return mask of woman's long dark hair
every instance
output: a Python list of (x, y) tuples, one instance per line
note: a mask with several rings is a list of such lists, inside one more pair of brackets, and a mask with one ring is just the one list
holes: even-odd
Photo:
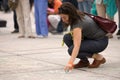
[(59, 14), (65, 14), (69, 16), (69, 24), (72, 25), (76, 23), (80, 20), (82, 21), (83, 17), (84, 17), (84, 13), (80, 12), (79, 13), (73, 4), (72, 6), (72, 4), (68, 2), (64, 2), (59, 9)]

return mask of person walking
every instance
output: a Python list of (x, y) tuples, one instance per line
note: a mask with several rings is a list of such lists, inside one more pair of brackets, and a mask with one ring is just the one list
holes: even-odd
[[(61, 17), (64, 24), (69, 25), (70, 25), (71, 29), (71, 33), (65, 34), (63, 38), (63, 40), (67, 46), (68, 48), (68, 52), (70, 55), (71, 56), (68, 62), (65, 67), (65, 70), (70, 70), (74, 68), (81, 68), (85, 67), (92, 68), (98, 68), (100, 65), (105, 63), (106, 61), (106, 59), (100, 54), (99, 53), (105, 50), (108, 45), (108, 40), (109, 40), (107, 36), (106, 37), (106, 32), (104, 32), (94, 20), (88, 16), (81, 12), (80, 11), (78, 12), (76, 8), (70, 3), (66, 2), (67, 3), (63, 3), (62, 5), (59, 9), (59, 14)], [(88, 57), (91, 58), (95, 59), (94, 60), (91, 65), (88, 59)], [(74, 64), (76, 58), (78, 58), (81, 60), (76, 64)], [(67, 27), (66, 25), (65, 27)]]
[(31, 38), (35, 38), (32, 33), (31, 21), (30, 16), (30, 7), (29, 0), (19, 0), (18, 3), (18, 5), (16, 9), (17, 17), (18, 24), (19, 26), (19, 30), (21, 34), (18, 38), (26, 38), (24, 37)]
[(37, 37), (47, 37), (48, 35), (48, 30), (47, 17), (47, 12), (48, 4), (48, 0), (34, 0), (35, 14), (35, 19), (36, 29)]

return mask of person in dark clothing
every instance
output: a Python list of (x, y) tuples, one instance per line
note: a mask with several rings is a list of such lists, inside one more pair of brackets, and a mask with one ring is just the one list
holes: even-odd
[(14, 23), (14, 31), (10, 32), (13, 33), (18, 33), (19, 31), (19, 29), (17, 19), (16, 13), (17, 12), (13, 11), (13, 15)]
[(77, 0), (65, 0), (61, 1), (64, 3), (65, 2), (69, 2), (72, 3), (78, 10), (78, 4)]
[(5, 12), (9, 12), (10, 10), (8, 4), (8, 0), (2, 0), (3, 4), (3, 7)]
[[(14, 31), (10, 32), (13, 33), (18, 33), (19, 32), (19, 28), (17, 20), (16, 11), (13, 11), (14, 16), (13, 14), (14, 24)], [(30, 0), (30, 6), (31, 10), (34, 2), (34, 0)]]

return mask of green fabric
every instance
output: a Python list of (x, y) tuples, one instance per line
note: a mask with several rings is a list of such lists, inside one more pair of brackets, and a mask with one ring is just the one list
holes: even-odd
[(96, 15), (97, 15), (97, 12), (96, 7), (95, 0), (94, 1), (93, 5), (92, 3), (91, 14)]
[(103, 4), (107, 5), (106, 6), (106, 11), (107, 15), (111, 18), (113, 18), (116, 12), (117, 12), (116, 1), (117, 0), (103, 0)]
[[(115, 17), (114, 16), (117, 11), (116, 0), (103, 0), (103, 4), (106, 5), (106, 13), (111, 19)], [(96, 5), (95, 1), (96, 3), (96, 0), (94, 0), (94, 2), (92, 6), (91, 13), (92, 14), (97, 15)]]

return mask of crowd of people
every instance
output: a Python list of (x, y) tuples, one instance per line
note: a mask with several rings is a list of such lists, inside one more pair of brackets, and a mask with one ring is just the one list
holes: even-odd
[[(31, 22), (30, 18), (30, 14), (32, 7), (33, 6), (34, 6), (35, 14), (35, 19), (36, 31), (37, 37), (41, 37), (44, 38), (48, 37), (48, 33), (50, 32), (53, 34), (59, 33), (60, 34), (64, 32), (69, 25), (70, 27), (70, 33), (64, 35), (63, 41), (64, 41), (68, 48), (68, 52), (71, 56), (69, 60), (67, 65), (65, 66), (65, 70), (69, 70), (73, 68), (80, 68), (84, 67), (95, 68), (99, 67), (100, 65), (106, 62), (106, 59), (100, 54), (99, 53), (105, 49), (107, 47), (109, 38), (111, 38), (114, 36), (110, 33), (108, 33), (108, 34), (101, 29), (97, 23), (95, 23), (95, 21), (83, 13), (84, 12), (90, 13), (94, 13), (94, 15), (96, 15), (113, 20), (114, 20), (114, 16), (118, 10), (118, 15), (119, 19), (118, 24), (119, 28), (117, 34), (118, 35), (120, 35), (120, 0), (19, 0), (17, 8), (13, 11), (14, 13), (14, 26), (15, 30), (11, 33), (16, 33), (20, 32), (20, 36), (17, 37), (20, 38), (37, 38), (33, 35), (32, 30)], [(89, 63), (88, 57), (93, 58), (94, 60), (92, 64)], [(81, 60), (76, 64), (74, 64), (75, 58), (79, 58)]]
[[(120, 13), (119, 9), (120, 10), (119, 0), (45, 0), (41, 2), (40, 2), (37, 0), (27, 0), (27, 2), (22, 1), (22, 2), (19, 0), (18, 6), (17, 6), (16, 10), (13, 11), (14, 27), (15, 30), (11, 33), (16, 33), (20, 32), (21, 33), (20, 38), (23, 37), (27, 36), (27, 35), (33, 38), (36, 38), (32, 35), (31, 24), (30, 15), (27, 14), (30, 13), (33, 5), (34, 5), (35, 10), (34, 15), (35, 15), (36, 33), (38, 37), (46, 37), (48, 36), (48, 32), (52, 32), (50, 33), (55, 34), (57, 33), (60, 34), (67, 29), (63, 28), (62, 21), (59, 15), (58, 14), (58, 10), (61, 5), (65, 2), (69, 2), (73, 4), (76, 8), (82, 12), (85, 12), (100, 16), (106, 18), (113, 20), (114, 20), (114, 16), (118, 9), (118, 17)], [(8, 0), (0, 0), (0, 10), (4, 10), (6, 12), (10, 11), (10, 9), (7, 3), (8, 3)], [(118, 24), (119, 28), (117, 34), (118, 35), (120, 35), (120, 23)], [(112, 38), (113, 36), (110, 32), (108, 35), (109, 38)], [(22, 6), (25, 5), (24, 7)], [(24, 10), (25, 8), (25, 12)], [(94, 12), (93, 10), (94, 8)], [(24, 26), (23, 24), (24, 22)], [(23, 18), (25, 19), (22, 19)], [(27, 27), (28, 26), (30, 27)]]

